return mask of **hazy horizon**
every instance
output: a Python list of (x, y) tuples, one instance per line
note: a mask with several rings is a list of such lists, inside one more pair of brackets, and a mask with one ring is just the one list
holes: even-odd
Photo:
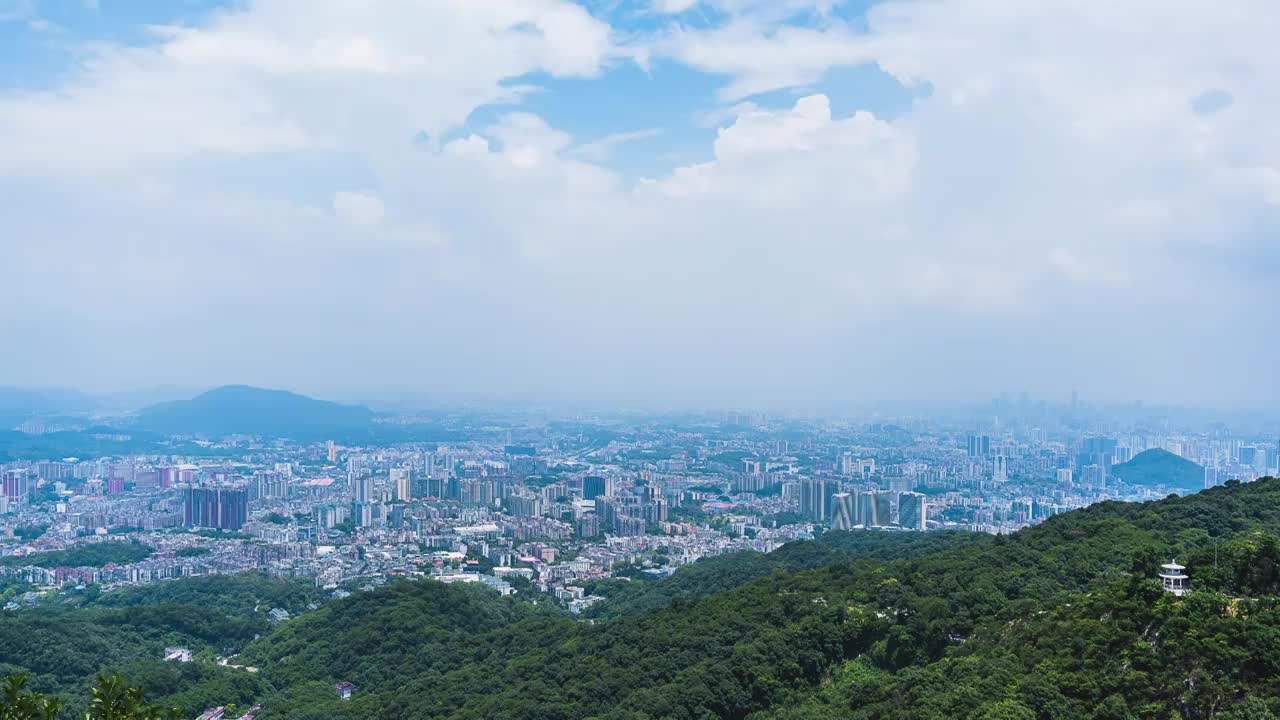
[(983, 402), (1001, 393), (1067, 400), (1073, 389), (1090, 402), (1272, 410), (1280, 400), (1280, 309), (1274, 281), (1280, 274), (1279, 60), (1266, 18), (1270, 2), (1081, 4), (887, 0), (683, 0), (333, 3), (292, 0), (144, 4), (0, 2), (0, 126), (0, 385), (86, 389), (203, 388), (240, 383), (347, 401), (390, 397), (783, 409)]
[[(365, 406), (384, 414), (409, 416), (421, 412), (531, 413), (559, 417), (579, 416), (622, 417), (631, 414), (659, 416), (670, 415), (762, 414), (772, 419), (871, 421), (921, 419), (993, 423), (1046, 413), (1062, 412), (1081, 420), (1125, 417), (1154, 419), (1157, 414), (1180, 423), (1244, 422), (1260, 430), (1280, 424), (1271, 407), (1237, 407), (1151, 402), (1140, 399), (1118, 400), (1091, 397), (1077, 391), (1075, 411), (1070, 393), (1063, 396), (1038, 396), (1028, 393), (1003, 391), (980, 397), (940, 400), (891, 393), (886, 399), (802, 403), (794, 402), (740, 404), (680, 402), (603, 397), (557, 397), (533, 394), (428, 394), (405, 390), (366, 391), (332, 391), (283, 386), (259, 386), (235, 382), (211, 386), (93, 389), (59, 386), (0, 386), (0, 395), (7, 389), (40, 393), (81, 393), (96, 402), (92, 407), (69, 413), (130, 413), (163, 403), (193, 399), (209, 391), (232, 386), (287, 392), (339, 404)], [(48, 416), (57, 412), (38, 411), (32, 416)]]

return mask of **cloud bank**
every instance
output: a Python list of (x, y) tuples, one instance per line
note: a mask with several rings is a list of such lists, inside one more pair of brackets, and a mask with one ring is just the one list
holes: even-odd
[[(1280, 391), (1275, 372), (1280, 171), (1280, 52), (1273, 41), (1280, 13), (1269, 1), (1103, 3), (891, 0), (852, 15), (839, 2), (659, 2), (644, 22), (561, 0), (316, 2), (258, 0), (185, 24), (150, 28), (144, 44), (89, 44), (53, 86), (0, 93), (0, 332), (8, 342), (0, 368), (12, 382), (96, 387), (251, 382), (342, 395), (397, 389), (440, 399), (518, 397), (692, 405), (839, 406), (896, 399), (969, 399), (1006, 389), (1065, 395), (1072, 387), (1105, 398), (1275, 407)], [(726, 114), (710, 142), (687, 127), (628, 126), (626, 108), (583, 103), (575, 113), (611, 116), (626, 131), (581, 138), (523, 105), (568, 83), (606, 83), (639, 59), (686, 68), (716, 81), (706, 101)], [(816, 89), (834, 68), (873, 64), (918, 95), (906, 111), (890, 115), (857, 107), (859, 87)], [(616, 150), (684, 140), (703, 158), (637, 178)]]

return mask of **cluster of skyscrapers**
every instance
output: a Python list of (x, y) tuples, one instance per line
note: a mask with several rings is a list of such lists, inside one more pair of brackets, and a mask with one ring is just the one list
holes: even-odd
[(812, 478), (801, 481), (799, 485), (800, 514), (817, 523), (829, 523), (833, 529), (846, 530), (856, 528), (891, 528), (923, 531), (927, 529), (928, 506), (925, 495), (916, 492), (885, 490), (839, 490), (837, 483), (821, 478)]
[(186, 527), (213, 529), (228, 531), (236, 531), (242, 528), (248, 519), (248, 493), (244, 488), (228, 487), (190, 487), (182, 489), (183, 505), (183, 522)]

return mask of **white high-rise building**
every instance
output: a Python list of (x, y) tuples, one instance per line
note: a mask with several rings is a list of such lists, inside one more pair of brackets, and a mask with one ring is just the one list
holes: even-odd
[(392, 468), (390, 471), (390, 483), (393, 489), (394, 497), (397, 501), (408, 502), (412, 499), (411, 473), (409, 468)]

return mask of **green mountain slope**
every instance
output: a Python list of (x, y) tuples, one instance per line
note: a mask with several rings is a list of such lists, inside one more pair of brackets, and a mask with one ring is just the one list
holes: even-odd
[(94, 591), (64, 592), (56, 602), (35, 608), (0, 612), (0, 675), (21, 672), (29, 673), (34, 690), (55, 693), (74, 711), (84, 706), (94, 675), (103, 670), (121, 672), (132, 684), (144, 687), (148, 698), (163, 698), (193, 717), (205, 708), (234, 701), (246, 707), (267, 691), (254, 675), (203, 661), (188, 663), (163, 662), (164, 647), (182, 645), (209, 659), (230, 649), (234, 651), (273, 629), (266, 611), (277, 606), (294, 613), (304, 612), (308, 604), (322, 599), (311, 581), (242, 576), (193, 578), (103, 594)]
[(1149, 487), (1162, 486), (1167, 488), (1193, 491), (1203, 488), (1204, 470), (1202, 466), (1162, 449), (1156, 448), (1139, 453), (1128, 462), (1113, 466), (1111, 470), (1112, 474), (1130, 484)]
[(216, 388), (189, 400), (163, 403), (142, 410), (137, 417), (138, 427), (168, 434), (204, 435), (250, 434), (298, 437), (319, 437), (332, 434), (342, 434), (367, 429), (375, 415), (367, 408), (318, 400), (286, 391), (264, 389), (236, 385)]
[[(679, 597), (664, 607), (590, 625), (542, 612), (513, 612), (465, 628), (465, 642), (435, 624), (431, 603), (448, 612), (457, 589), (408, 583), (331, 606), (250, 646), (245, 654), (263, 667), (263, 680), (280, 694), (268, 702), (273, 717), (613, 718), (880, 717), (915, 718), (998, 717), (1088, 718), (1103, 706), (1116, 717), (1207, 717), (1277, 690), (1280, 626), (1272, 596), (1280, 591), (1272, 560), (1280, 527), (1280, 481), (1264, 481), (1141, 505), (1107, 503), (1060, 517), (1009, 538), (959, 539), (915, 558), (840, 560), (816, 570), (789, 573), (781, 567), (726, 592)], [(1180, 602), (1167, 597), (1153, 584), (1158, 563), (1176, 555), (1189, 565), (1200, 593)], [(326, 688), (345, 679), (363, 688), (355, 700), (339, 704)], [(514, 603), (473, 597), (465, 602)], [(1264, 659), (1241, 664), (1252, 651)]]
[(819, 568), (838, 562), (862, 559), (891, 560), (921, 556), (944, 549), (985, 542), (986, 536), (965, 532), (910, 533), (906, 534), (856, 531), (830, 531), (814, 542), (789, 543), (775, 552), (765, 554), (749, 552), (707, 558), (682, 568), (671, 576), (656, 581), (640, 575), (629, 580), (614, 579), (588, 584), (591, 594), (606, 596), (607, 601), (588, 610), (587, 617), (604, 618), (638, 614), (663, 608), (678, 600), (687, 601), (739, 587), (753, 580), (779, 572), (793, 572)]
[[(592, 623), (569, 617), (548, 603), (500, 597), (480, 587), (445, 586), (430, 580), (404, 581), (324, 605), (244, 646), (241, 659), (262, 671), (231, 686), (223, 676), (179, 678), (154, 670), (124, 675), (156, 699), (217, 697), (221, 689), (265, 703), (263, 718), (509, 718), (518, 719), (764, 718), (1045, 719), (1125, 718), (1230, 720), (1273, 718), (1280, 704), (1280, 480), (1262, 480), (1144, 504), (1105, 503), (1063, 515), (1009, 537), (836, 533), (823, 541), (789, 546), (762, 565), (760, 556), (742, 555), (694, 566), (635, 594), (618, 593), (614, 611)], [(1195, 592), (1180, 600), (1162, 592), (1155, 579), (1159, 563), (1175, 557), (1188, 566)], [(332, 685), (345, 680), (359, 686), (353, 700), (338, 701)], [(0, 662), (20, 666), (26, 655), (7, 653)], [(180, 582), (165, 585), (183, 596)]]

